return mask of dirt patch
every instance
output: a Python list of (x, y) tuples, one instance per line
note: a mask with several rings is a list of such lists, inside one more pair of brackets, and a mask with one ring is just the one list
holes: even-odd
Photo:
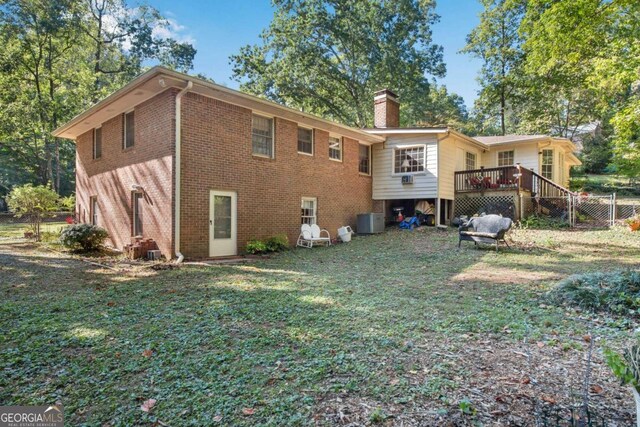
[(593, 419), (604, 420), (608, 426), (632, 426), (635, 415), (633, 399), (630, 390), (621, 386), (611, 374), (601, 355), (594, 350), (588, 363), (589, 345), (582, 337), (567, 337), (561, 344), (558, 337), (550, 337), (549, 341), (510, 343), (497, 337), (479, 340), (470, 339), (465, 345), (449, 349), (445, 342), (430, 346), (405, 363), (413, 368), (401, 376), (391, 377), (388, 386), (393, 387), (401, 382), (409, 382), (413, 387), (423, 389), (423, 398), (404, 402), (402, 398), (378, 400), (355, 393), (338, 393), (326, 396), (319, 402), (314, 416), (317, 421), (338, 425), (369, 425), (376, 420), (382, 420), (381, 425), (424, 426), (467, 426), (480, 425), (503, 426), (531, 426), (554, 419), (550, 415), (556, 413), (568, 420), (573, 412), (579, 416), (581, 407), (587, 402)]

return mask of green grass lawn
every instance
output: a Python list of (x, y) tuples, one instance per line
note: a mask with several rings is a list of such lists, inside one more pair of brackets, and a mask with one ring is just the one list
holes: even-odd
[[(7, 239), (22, 238), (24, 234), (28, 227), (28, 224), (20, 223), (4, 223), (0, 225), (0, 238)], [(41, 233), (57, 233), (62, 229), (67, 226), (67, 222), (50, 222), (41, 224)]]
[[(638, 324), (630, 318), (611, 318), (548, 305), (542, 296), (556, 281), (574, 273), (638, 266), (640, 237), (622, 228), (593, 231), (514, 231), (515, 248), (497, 253), (467, 245), (458, 252), (456, 233), (424, 229), (412, 232), (393, 230), (381, 235), (355, 238), (351, 243), (309, 250), (295, 250), (250, 264), (203, 267), (187, 266), (165, 272), (142, 268), (120, 273), (39, 249), (30, 243), (0, 243), (0, 405), (63, 403), (68, 425), (194, 425), (456, 425), (522, 425), (533, 420), (533, 409), (540, 402), (565, 408), (580, 401), (584, 385), (586, 356), (590, 343), (594, 343), (591, 381), (603, 389), (592, 394), (590, 403), (604, 416), (631, 421), (633, 400), (602, 361), (601, 349), (606, 345), (616, 347), (631, 339)], [(158, 400), (149, 414), (139, 408), (146, 399)]]

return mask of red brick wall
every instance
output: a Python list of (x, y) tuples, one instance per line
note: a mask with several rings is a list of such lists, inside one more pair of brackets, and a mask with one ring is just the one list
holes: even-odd
[(396, 128), (400, 126), (400, 106), (399, 102), (395, 100), (395, 94), (391, 93), (390, 94), (386, 91), (380, 91), (376, 93), (376, 98), (374, 101), (374, 127), (379, 128)]
[(372, 211), (371, 178), (358, 173), (358, 142), (344, 137), (342, 162), (331, 161), (328, 156), (328, 132), (316, 129), (314, 133), (314, 156), (297, 154), (297, 124), (283, 119), (275, 119), (275, 159), (266, 159), (252, 156), (251, 132), (251, 110), (190, 93), (183, 98), (182, 129), (182, 193), (181, 248), (186, 257), (209, 257), (209, 190), (237, 191), (238, 233), (238, 245), (241, 251), (247, 241), (253, 238), (263, 238), (282, 233), (288, 234), (290, 244), (294, 245), (299, 234), (301, 197), (316, 197), (318, 204), (317, 223), (336, 237), (338, 227), (349, 224), (355, 226), (356, 214)]
[(126, 150), (122, 150), (122, 119), (120, 115), (111, 119), (102, 125), (102, 158), (96, 160), (92, 159), (93, 130), (77, 138), (76, 177), (77, 211), (82, 222), (90, 222), (89, 198), (97, 195), (99, 207), (98, 224), (109, 232), (111, 243), (118, 249), (131, 242), (132, 228), (132, 205), (131, 185), (136, 184), (143, 186), (145, 191), (145, 202), (143, 206), (143, 237), (155, 239), (164, 256), (171, 258), (173, 254), (172, 242), (173, 230), (173, 187), (174, 175), (173, 171), (174, 108), (175, 91), (166, 91), (135, 107), (135, 146)]

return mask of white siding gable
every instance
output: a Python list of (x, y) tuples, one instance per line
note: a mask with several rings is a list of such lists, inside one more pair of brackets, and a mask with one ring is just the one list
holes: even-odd
[[(438, 160), (437, 137), (433, 135), (423, 135), (419, 136), (390, 136), (384, 144), (376, 144), (372, 146), (372, 157), (373, 173), (372, 180), (374, 200), (397, 199), (410, 199), (433, 198), (437, 197)], [(402, 174), (393, 174), (393, 168), (394, 152), (396, 148), (400, 148), (404, 146), (415, 146), (424, 145), (426, 149), (426, 171), (418, 173), (412, 173), (414, 184), (402, 184)]]

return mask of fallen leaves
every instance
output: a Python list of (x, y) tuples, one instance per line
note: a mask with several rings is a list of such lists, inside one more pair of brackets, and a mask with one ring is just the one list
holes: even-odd
[(140, 409), (145, 412), (149, 413), (153, 408), (155, 405), (157, 401), (154, 399), (149, 399), (145, 401), (144, 401), (141, 406)]
[(590, 390), (592, 393), (597, 394), (601, 394), (604, 390), (602, 386), (595, 384), (593, 385), (591, 385)]
[(243, 414), (247, 416), (249, 416), (254, 415), (255, 411), (253, 408), (243, 408), (242, 411)]
[(145, 349), (142, 353), (142, 356), (146, 358), (150, 358), (153, 354), (153, 350), (149, 349)]

